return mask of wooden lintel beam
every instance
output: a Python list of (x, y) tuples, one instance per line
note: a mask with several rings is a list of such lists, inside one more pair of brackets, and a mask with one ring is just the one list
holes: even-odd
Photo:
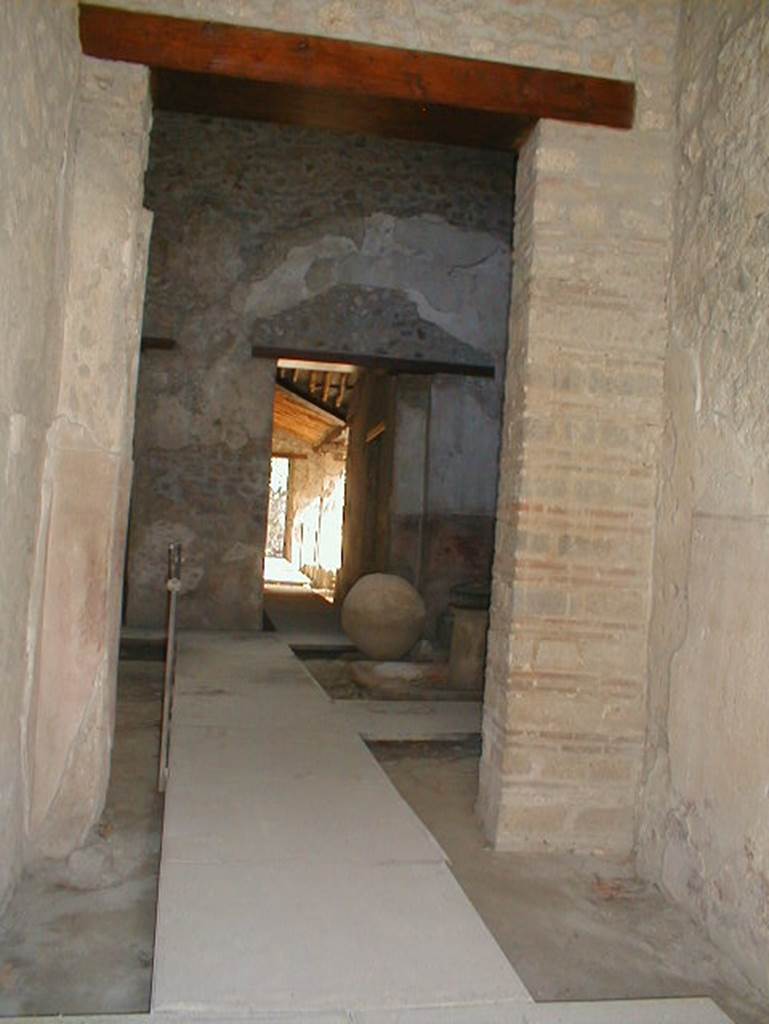
[(314, 369), (320, 371), (344, 374), (348, 374), (354, 372), (355, 368), (352, 364), (346, 363), (342, 363), (326, 362), (322, 360), (294, 359), (281, 359), (277, 361), (279, 370), (286, 370), (290, 369), (296, 371), (292, 380), (297, 381), (296, 372), (303, 370), (310, 370)]
[(634, 84), (625, 81), (312, 36), (108, 8), (89, 4), (80, 4), (80, 34), (83, 51), (90, 56), (143, 64), (149, 67), (292, 85), (304, 88), (489, 112), (528, 118), (546, 118), (595, 124), (624, 129), (632, 127), (635, 101)]
[(155, 106), (160, 110), (297, 125), (353, 134), (371, 134), (407, 140), (469, 146), (506, 151), (517, 149), (537, 120), (533, 118), (440, 105), (306, 88), (300, 86), (232, 78), (217, 75), (156, 69), (152, 73), (152, 93)]
[[(342, 353), (326, 352), (318, 352), (319, 359), (326, 363), (343, 362), (372, 369), (378, 369), (394, 373), (425, 374), (434, 374), (438, 373), (492, 378), (496, 375), (493, 365), (482, 363), (468, 363), (395, 357), (346, 352)], [(312, 360), (312, 353), (305, 350), (253, 345), (251, 351), (254, 358)]]

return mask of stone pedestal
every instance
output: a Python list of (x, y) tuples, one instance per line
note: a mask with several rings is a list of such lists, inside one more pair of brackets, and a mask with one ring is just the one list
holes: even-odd
[(489, 614), (487, 610), (463, 608), (454, 608), (449, 661), (449, 685), (455, 689), (483, 691), (486, 653), (486, 641), (489, 622)]

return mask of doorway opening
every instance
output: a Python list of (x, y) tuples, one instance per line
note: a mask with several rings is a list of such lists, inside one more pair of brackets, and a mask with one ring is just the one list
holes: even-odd
[(328, 362), (319, 367), (313, 361), (279, 360), (277, 365), (273, 417), (270, 480), (264, 570), (265, 589), (281, 585), (306, 587), (333, 604), (342, 556), (348, 434), (345, 417), (356, 374), (352, 367)]
[(353, 366), (309, 359), (279, 359), (276, 364), (270, 466), (270, 485), (264, 567), (265, 624), (293, 637), (295, 643), (328, 641), (346, 647), (339, 620), (339, 609), (334, 607), (342, 562), (348, 447), (347, 411), (358, 373)]
[[(288, 457), (272, 455), (270, 466), (269, 494), (267, 524), (267, 533), (265, 553), (267, 559), (281, 559), (285, 557), (286, 536), (287, 501), (290, 466), (290, 461)], [(273, 582), (265, 568), (265, 582)]]

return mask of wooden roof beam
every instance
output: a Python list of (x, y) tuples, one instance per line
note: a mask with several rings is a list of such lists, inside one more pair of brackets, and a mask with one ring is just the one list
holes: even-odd
[[(318, 355), (322, 363), (340, 363), (344, 361), (349, 364), (370, 369), (378, 369), (393, 373), (424, 374), (440, 373), (493, 378), (495, 374), (494, 366), (489, 362), (469, 363), (435, 359), (412, 358), (355, 352), (334, 352), (318, 350)], [(313, 353), (306, 350), (269, 346), (252, 345), (251, 351), (253, 358), (268, 358), (280, 361), (286, 359), (311, 361)]]
[(531, 119), (547, 118), (627, 129), (633, 126), (635, 87), (630, 82), (529, 67), (233, 25), (125, 11), (88, 4), (80, 4), (80, 39), (86, 55), (143, 64), (152, 68), (207, 74), (387, 100), (399, 100), (425, 107), (430, 105)]

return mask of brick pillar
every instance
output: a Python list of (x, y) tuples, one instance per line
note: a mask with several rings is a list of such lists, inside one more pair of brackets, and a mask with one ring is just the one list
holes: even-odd
[(479, 809), (488, 837), (500, 848), (598, 851), (623, 854), (632, 849), (635, 805), (644, 744), (646, 652), (657, 457), (662, 415), (662, 364), (667, 333), (664, 302), (670, 237), (668, 138), (541, 122), (521, 153), (518, 171), (514, 277), (484, 720)]

